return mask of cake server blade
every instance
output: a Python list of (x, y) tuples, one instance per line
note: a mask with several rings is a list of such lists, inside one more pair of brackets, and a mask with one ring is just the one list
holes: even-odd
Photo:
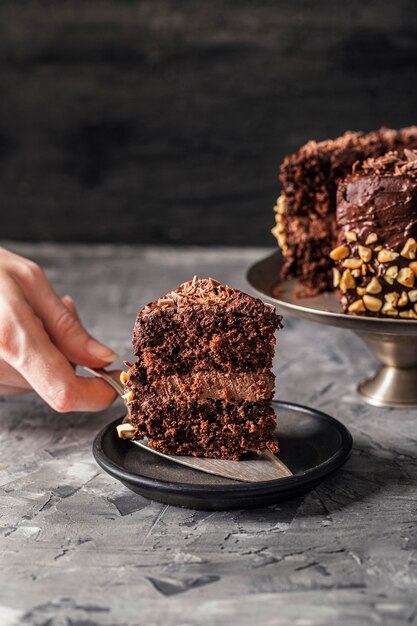
[[(244, 482), (256, 482), (273, 480), (288, 477), (293, 475), (289, 468), (272, 453), (268, 451), (261, 453), (248, 455), (248, 457), (238, 461), (206, 458), (169, 455), (160, 452), (148, 446), (146, 439), (141, 440), (131, 440), (132, 443), (149, 452), (175, 463), (206, 473)], [(105, 369), (95, 369), (83, 366), (84, 370), (108, 383), (123, 400), (124, 387), (121, 383), (110, 375)], [(129, 419), (127, 415), (124, 420), (128, 423)]]
[(168, 455), (160, 452), (149, 447), (146, 440), (131, 440), (134, 444), (165, 459), (202, 472), (219, 476), (242, 482), (256, 482), (274, 480), (288, 477), (293, 475), (289, 468), (273, 454), (269, 451), (262, 453), (248, 455), (248, 458), (237, 461), (199, 457)]

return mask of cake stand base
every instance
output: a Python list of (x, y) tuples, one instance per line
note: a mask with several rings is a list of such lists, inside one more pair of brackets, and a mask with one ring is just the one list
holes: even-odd
[(383, 365), (372, 377), (358, 385), (358, 392), (366, 402), (374, 406), (404, 408), (417, 408), (417, 337), (410, 336), (388, 335), (381, 333), (365, 333), (357, 332), (356, 334), (362, 339), (369, 349)]

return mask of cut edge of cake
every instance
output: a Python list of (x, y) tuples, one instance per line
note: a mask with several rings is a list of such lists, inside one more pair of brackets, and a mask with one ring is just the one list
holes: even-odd
[(238, 459), (247, 452), (269, 450), (276, 453), (278, 445), (275, 435), (275, 413), (271, 403), (274, 385), (274, 376), (271, 370), (276, 330), (282, 327), (281, 316), (277, 315), (273, 306), (212, 279), (194, 279), (147, 305), (139, 312), (134, 326), (133, 343), (136, 359), (129, 371), (122, 374), (130, 416), (130, 423), (122, 431), (131, 439), (147, 437), (148, 445), (166, 454), (183, 454), (216, 458)]

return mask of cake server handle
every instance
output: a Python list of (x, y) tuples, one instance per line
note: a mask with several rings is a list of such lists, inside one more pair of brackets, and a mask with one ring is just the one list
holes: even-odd
[(123, 384), (118, 380), (112, 377), (106, 370), (98, 368), (97, 369), (91, 368), (87, 366), (81, 366), (83, 369), (94, 376), (103, 380), (110, 385), (113, 389), (122, 399), (125, 392)]

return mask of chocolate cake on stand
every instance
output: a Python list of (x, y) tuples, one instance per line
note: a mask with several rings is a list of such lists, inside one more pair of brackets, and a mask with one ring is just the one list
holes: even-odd
[(336, 224), (336, 196), (339, 182), (351, 173), (353, 165), (366, 159), (383, 155), (394, 149), (403, 155), (404, 149), (417, 149), (417, 126), (397, 130), (385, 128), (365, 134), (358, 132), (347, 131), (342, 137), (318, 142), (313, 140), (308, 142), (296, 152), (285, 157), (280, 168), (280, 178), (282, 185), (282, 192), (275, 207), (275, 215), (276, 223), (272, 231), (283, 253), (283, 263), (281, 269), (281, 278), (287, 280), (296, 277), (310, 293), (318, 293), (332, 290), (332, 262), (328, 255), (337, 243), (338, 231)]
[(247, 280), (257, 292), (271, 299), (280, 308), (317, 322), (350, 329), (358, 334), (383, 365), (373, 377), (359, 385), (358, 392), (370, 405), (417, 408), (417, 126), (396, 130), (384, 128), (367, 134), (348, 132), (336, 139), (319, 142), (311, 141), (285, 158), (281, 166), (282, 193), (275, 208), (276, 224), (272, 231), (282, 250), (250, 267)]

